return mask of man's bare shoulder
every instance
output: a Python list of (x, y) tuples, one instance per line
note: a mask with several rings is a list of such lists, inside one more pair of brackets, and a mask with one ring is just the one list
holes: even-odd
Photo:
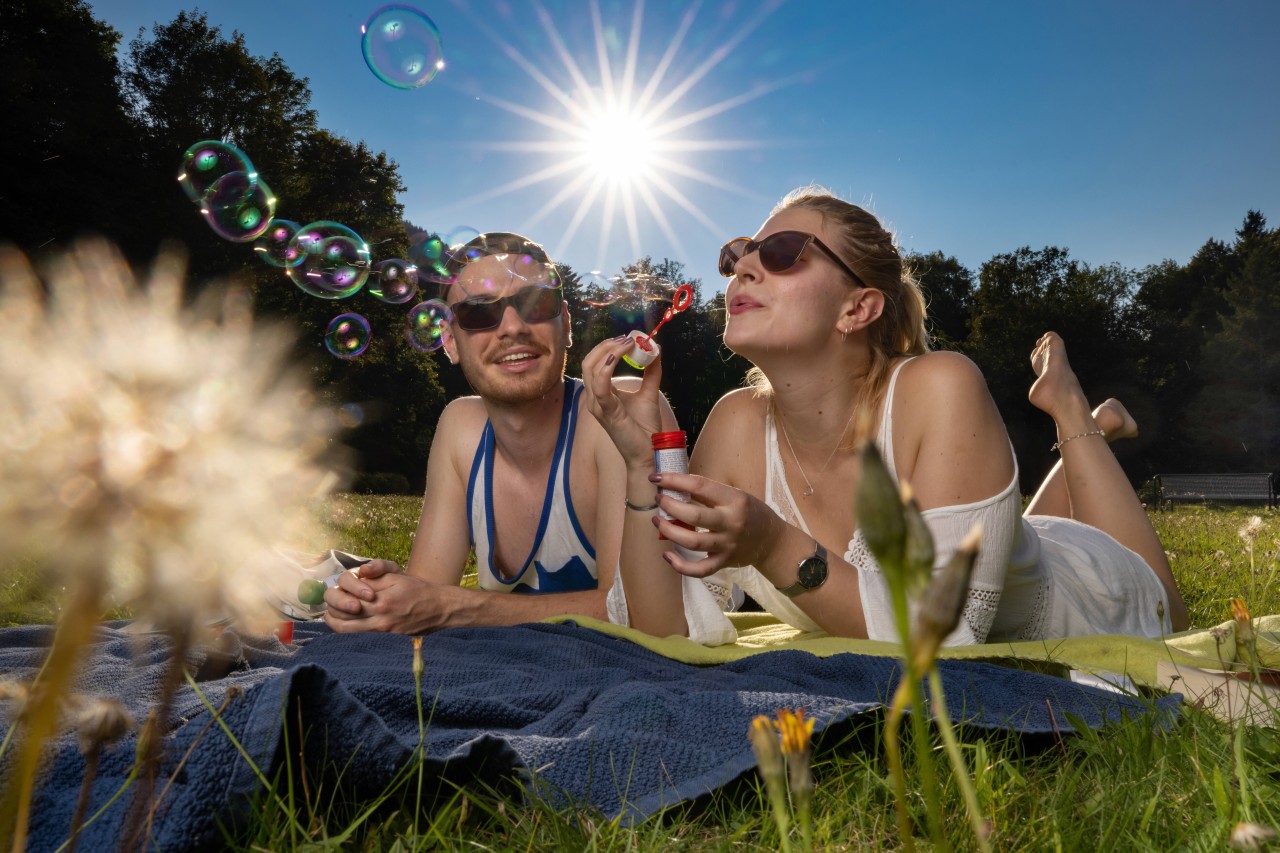
[(447, 405), (440, 416), (436, 428), (436, 440), (442, 441), (451, 452), (469, 452), (474, 449), (488, 419), (487, 411), (481, 399), (477, 396), (456, 398)]

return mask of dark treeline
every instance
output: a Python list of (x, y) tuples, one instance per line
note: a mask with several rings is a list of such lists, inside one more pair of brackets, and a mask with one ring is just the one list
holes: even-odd
[[(105, 234), (142, 270), (165, 245), (179, 245), (188, 255), (193, 283), (235, 279), (253, 288), (259, 315), (287, 319), (299, 329), (298, 359), (329, 401), (348, 405), (349, 442), (359, 453), (366, 482), (420, 490), (434, 423), (446, 400), (468, 389), (457, 370), (408, 346), (401, 333), (408, 307), (384, 304), (363, 292), (339, 303), (316, 299), (255, 258), (249, 245), (222, 241), (208, 229), (174, 181), (183, 150), (200, 139), (223, 139), (245, 150), (280, 201), (275, 215), (302, 223), (323, 219), (346, 223), (370, 243), (375, 259), (407, 256), (408, 235), (397, 195), (404, 191), (395, 161), (318, 127), (307, 79), (295, 76), (278, 56), (252, 57), (239, 33), (223, 34), (198, 11), (184, 12), (129, 41), (123, 63), (116, 58), (122, 36), (96, 18), (82, 0), (0, 0), (0, 98), (10, 119), (5, 137), (6, 179), (0, 187), (0, 237), (36, 257), (65, 248), (81, 233)], [(1208, 240), (1185, 265), (1167, 261), (1139, 270), (1076, 261), (1064, 247), (1022, 248), (991, 258), (975, 273), (941, 252), (911, 257), (930, 301), (935, 346), (965, 352), (981, 366), (1008, 425), (1018, 456), (1024, 489), (1031, 489), (1051, 464), (1052, 423), (1025, 401), (1032, 376), (1027, 356), (1040, 333), (1053, 328), (1066, 338), (1074, 367), (1095, 404), (1109, 396), (1121, 398), (1140, 423), (1141, 437), (1116, 446), (1135, 483), (1158, 473), (1204, 471), (1274, 471), (1280, 468), (1277, 393), (1280, 382), (1280, 235), (1258, 211), (1247, 211), (1233, 241)], [(747, 365), (720, 345), (725, 300), (694, 279), (694, 303), (663, 330), (664, 387), (682, 424), (694, 439), (715, 399), (742, 381)], [(666, 304), (589, 280), (566, 267), (562, 278), (574, 313), (570, 373), (597, 341), (633, 328), (653, 328)], [(319, 341), (330, 318), (346, 310), (366, 315), (376, 334), (367, 353), (348, 362), (329, 356)], [(631, 279), (686, 283), (679, 262), (643, 257), (618, 273)]]

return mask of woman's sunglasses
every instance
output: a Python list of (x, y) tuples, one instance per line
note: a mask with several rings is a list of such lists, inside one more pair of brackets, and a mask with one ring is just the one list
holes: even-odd
[(475, 298), (462, 301), (450, 306), (456, 326), (465, 331), (486, 331), (497, 327), (501, 322), (503, 314), (507, 306), (513, 307), (524, 322), (530, 324), (546, 322), (554, 319), (561, 314), (563, 303), (562, 293), (559, 289), (530, 285), (521, 288), (511, 295), (495, 299)]
[(735, 238), (722, 247), (719, 258), (719, 273), (727, 278), (734, 275), (737, 262), (753, 252), (759, 251), (759, 260), (764, 269), (770, 272), (780, 273), (790, 269), (798, 262), (807, 247), (812, 244), (823, 252), (846, 273), (851, 277), (858, 287), (867, 287), (859, 275), (854, 271), (815, 235), (798, 231), (779, 231), (758, 241), (745, 237)]

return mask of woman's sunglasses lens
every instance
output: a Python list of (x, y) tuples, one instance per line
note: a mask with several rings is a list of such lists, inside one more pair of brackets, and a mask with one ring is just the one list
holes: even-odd
[(760, 260), (763, 267), (770, 272), (783, 272), (795, 265), (808, 242), (808, 235), (798, 232), (779, 232), (766, 238), (760, 245)]

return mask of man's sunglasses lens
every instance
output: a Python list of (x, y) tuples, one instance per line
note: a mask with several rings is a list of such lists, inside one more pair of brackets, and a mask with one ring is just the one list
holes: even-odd
[(460, 328), (467, 331), (482, 331), (497, 327), (507, 306), (511, 305), (526, 323), (538, 323), (550, 321), (561, 313), (562, 297), (559, 290), (537, 286), (527, 286), (509, 296), (490, 301), (465, 301), (454, 304), (452, 308), (455, 320)]
[(734, 276), (734, 268), (739, 260), (754, 251), (759, 250), (761, 265), (769, 272), (782, 272), (792, 267), (799, 259), (811, 238), (803, 232), (785, 231), (773, 234), (758, 242), (744, 238), (738, 238), (728, 243), (722, 248), (719, 265), (720, 274), (726, 277)]

